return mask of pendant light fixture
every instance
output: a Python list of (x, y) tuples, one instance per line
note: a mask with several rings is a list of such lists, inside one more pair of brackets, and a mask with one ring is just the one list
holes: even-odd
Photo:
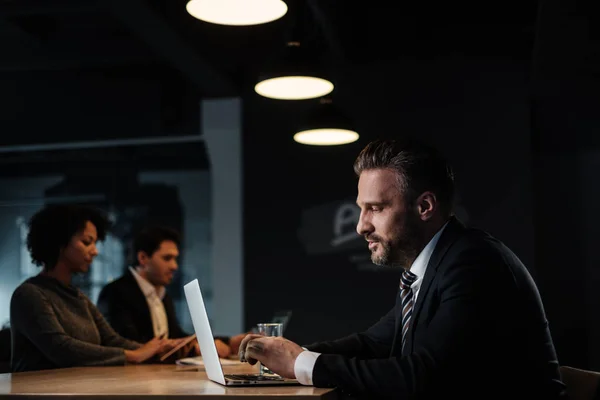
[(340, 145), (354, 142), (359, 139), (359, 134), (354, 130), (352, 122), (335, 107), (330, 98), (324, 98), (319, 100), (319, 105), (308, 115), (298, 127), (297, 131), (292, 138), (297, 142), (303, 144), (321, 146)]
[(191, 0), (186, 4), (186, 9), (189, 14), (198, 19), (210, 23), (224, 25), (240, 26), (255, 25), (266, 23), (276, 20), (284, 16), (287, 12), (288, 8), (286, 3), (281, 0)]
[(255, 90), (260, 96), (282, 100), (302, 100), (321, 97), (330, 93), (334, 88), (333, 84), (311, 59), (299, 41), (291, 41), (287, 43), (282, 55), (268, 67), (264, 70), (255, 86)]
[(319, 64), (314, 49), (305, 44), (306, 33), (303, 29), (304, 19), (308, 14), (302, 10), (306, 8), (303, 0), (294, 3), (296, 12), (293, 21), (290, 37), (281, 51), (262, 70), (255, 88), (256, 93), (264, 97), (282, 100), (302, 100), (322, 97), (333, 91), (334, 85), (328, 75)]

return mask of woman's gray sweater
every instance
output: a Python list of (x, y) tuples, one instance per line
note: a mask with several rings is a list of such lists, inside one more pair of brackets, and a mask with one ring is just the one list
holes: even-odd
[(12, 341), (12, 350), (11, 369), (15, 372), (67, 367), (121, 365), (125, 363), (124, 349), (132, 350), (141, 347), (139, 343), (125, 339), (116, 333), (106, 321), (95, 305), (78, 289), (72, 286), (66, 286), (54, 278), (38, 275), (23, 282), (13, 293), (10, 306), (10, 318)]

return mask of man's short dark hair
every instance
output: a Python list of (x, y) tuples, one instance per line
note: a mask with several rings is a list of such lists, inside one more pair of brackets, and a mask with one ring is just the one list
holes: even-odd
[(454, 199), (454, 174), (451, 166), (440, 153), (432, 147), (413, 139), (403, 139), (401, 140), (377, 140), (370, 143), (361, 151), (354, 163), (354, 170), (358, 177), (362, 171), (373, 169), (388, 169), (397, 172), (399, 189), (404, 195), (408, 203), (412, 204), (425, 191), (433, 192), (440, 204), (441, 211), (446, 215), (451, 215)]
[(173, 241), (179, 248), (181, 240), (180, 234), (174, 229), (169, 227), (155, 225), (157, 226), (149, 226), (144, 228), (135, 236), (133, 245), (134, 255), (135, 258), (140, 251), (145, 252), (150, 257), (159, 249), (162, 242), (165, 241)]
[(98, 240), (104, 240), (110, 224), (105, 214), (101, 211), (92, 207), (68, 204), (48, 205), (32, 216), (29, 222), (29, 230), (26, 241), (33, 263), (49, 270), (54, 268), (58, 260), (60, 251), (68, 245), (73, 236), (84, 229), (87, 222), (91, 222), (96, 227)]

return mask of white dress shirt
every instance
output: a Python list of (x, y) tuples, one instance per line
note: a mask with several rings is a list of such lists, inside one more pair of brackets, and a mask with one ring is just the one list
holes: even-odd
[(168, 321), (165, 309), (162, 300), (166, 293), (165, 287), (161, 287), (157, 290), (154, 285), (153, 285), (137, 273), (137, 272), (134, 268), (130, 267), (130, 270), (146, 299), (149, 308), (155, 337), (160, 337), (164, 335), (164, 339), (169, 337)]
[[(447, 222), (432, 238), (429, 242), (416, 258), (410, 268), (410, 271), (418, 277), (411, 286), (413, 292), (414, 302), (416, 302), (420, 287), (427, 268), (428, 263), (440, 237), (447, 224)], [(313, 385), (312, 375), (315, 363), (320, 354), (318, 353), (309, 351), (304, 348), (305, 351), (301, 352), (296, 359), (294, 366), (294, 372), (297, 380), (304, 385)]]

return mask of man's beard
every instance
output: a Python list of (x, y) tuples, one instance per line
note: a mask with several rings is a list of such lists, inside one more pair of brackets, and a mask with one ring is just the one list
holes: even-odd
[(381, 248), (379, 252), (371, 252), (371, 258), (372, 262), (377, 265), (384, 266), (400, 267), (408, 269), (421, 249), (422, 236), (418, 225), (418, 220), (412, 216), (407, 216), (400, 230), (400, 235), (392, 240), (388, 241), (384, 241), (379, 237), (375, 235), (370, 235), (368, 239), (377, 241)]

